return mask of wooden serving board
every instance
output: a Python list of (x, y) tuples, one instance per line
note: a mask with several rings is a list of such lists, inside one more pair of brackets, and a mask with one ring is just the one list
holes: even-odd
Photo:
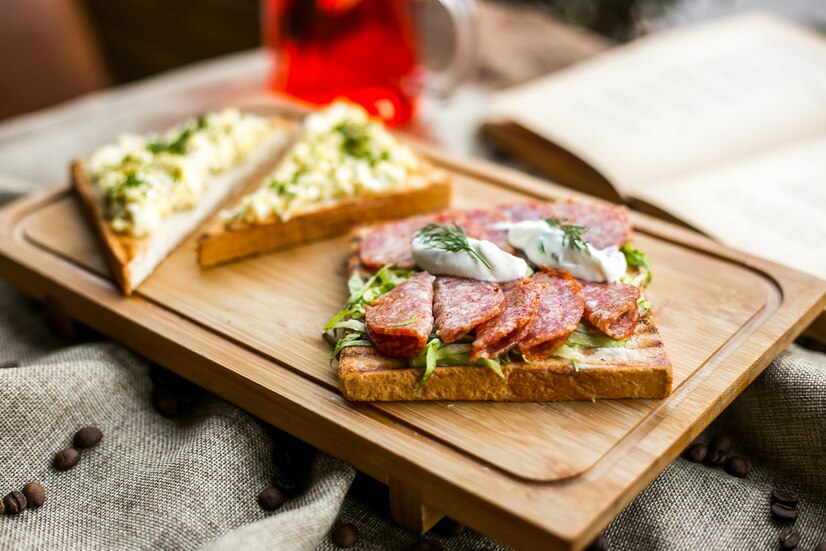
[[(347, 236), (292, 248), (279, 253), (207, 270), (197, 267), (194, 237), (172, 255), (131, 299), (122, 297), (111, 283), (99, 250), (66, 186), (19, 200), (0, 211), (0, 275), (34, 296), (62, 307), (68, 314), (254, 414), (390, 485), (392, 511), (399, 522), (423, 530), (444, 513), (507, 544), (530, 549), (581, 549), (723, 409), (826, 305), (826, 282), (719, 246), (695, 233), (634, 213), (635, 244), (650, 255), (656, 274), (648, 293), (674, 369), (674, 393), (669, 399), (554, 403), (471, 403), (429, 402), (350, 404), (341, 397), (320, 328), (346, 301)], [(548, 183), (480, 161), (458, 161), (423, 146), (419, 149), (454, 178), (456, 208), (487, 207), (505, 202), (562, 198), (572, 194)]]

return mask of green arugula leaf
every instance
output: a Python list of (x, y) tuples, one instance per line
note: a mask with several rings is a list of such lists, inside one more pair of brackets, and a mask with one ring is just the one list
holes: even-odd
[(419, 382), (416, 390), (416, 394), (420, 393), (421, 389), (426, 382), (432, 375), (435, 370), (438, 360), (437, 355), (440, 343), (439, 339), (433, 339), (428, 342), (421, 354), (424, 354), (425, 364), (425, 370)]
[(634, 248), (631, 243), (627, 243), (619, 250), (624, 254), (628, 266), (645, 268), (646, 272), (645, 281), (646, 284), (650, 282), (652, 278), (652, 269), (650, 261), (645, 253), (638, 249)]

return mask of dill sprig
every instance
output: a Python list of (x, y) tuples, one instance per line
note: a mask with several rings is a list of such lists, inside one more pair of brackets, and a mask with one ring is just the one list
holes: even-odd
[(471, 246), (462, 228), (457, 224), (443, 226), (432, 223), (419, 230), (416, 235), (427, 243), (439, 250), (450, 252), (466, 251), (476, 258), (489, 269), (492, 269), (492, 265)]
[(583, 234), (589, 231), (589, 227), (565, 224), (565, 221), (553, 217), (549, 217), (544, 219), (549, 226), (563, 231), (563, 237), (562, 242), (563, 246), (567, 246), (576, 251), (583, 251), (586, 255), (590, 256), (590, 252), (586, 240), (582, 238)]

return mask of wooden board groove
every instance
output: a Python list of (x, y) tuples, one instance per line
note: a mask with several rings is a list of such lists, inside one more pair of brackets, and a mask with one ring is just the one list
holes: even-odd
[[(669, 352), (675, 355), (675, 395), (664, 401), (640, 400), (552, 405), (538, 404), (347, 404), (336, 391), (334, 371), (326, 363), (327, 346), (319, 339), (319, 321), (334, 313), (344, 297), (346, 243), (341, 238), (215, 270), (206, 275), (188, 268), (196, 259), (192, 242), (171, 257), (133, 299), (122, 299), (105, 278), (91, 248), (82, 243), (83, 226), (60, 220), (47, 208), (60, 203), (60, 190), (21, 200), (0, 210), (0, 274), (39, 299), (48, 297), (79, 319), (255, 414), (386, 482), (391, 478), (417, 490), (423, 505), (450, 515), (508, 544), (526, 548), (581, 548), (650, 480), (825, 306), (826, 283), (716, 245), (685, 230), (635, 214), (632, 218), (644, 249), (650, 247), (655, 256), (654, 309)], [(194, 293), (203, 286), (232, 283), (250, 285), (252, 274), (275, 270), (288, 279), (260, 276), (270, 294), (301, 273), (296, 264), (325, 251), (320, 268), (332, 272), (329, 285), (315, 293), (302, 318), (290, 323), (272, 319), (269, 336), (287, 333), (298, 337), (296, 346), (303, 354), (272, 347), (265, 331), (251, 331), (242, 312), (210, 313), (209, 296), (188, 303), (183, 292)], [(497, 197), (557, 197), (570, 194), (543, 182), (477, 161), (472, 165), (428, 150), (431, 159), (456, 177), (460, 206)], [(681, 331), (677, 324), (704, 309), (664, 292), (676, 287), (691, 290), (696, 301), (704, 298), (688, 276), (668, 267), (676, 258), (722, 273), (702, 291), (724, 302), (714, 314), (726, 318), (711, 329), (700, 327)], [(537, 434), (507, 424), (518, 418), (532, 418), (564, 431), (567, 438), (553, 440), (553, 433), (536, 426)], [(571, 435), (596, 442), (594, 449), (579, 447)], [(685, 344), (692, 337), (704, 342), (701, 352)], [(506, 448), (518, 461), (507, 462), (497, 448)], [(54, 228), (72, 238), (56, 239)], [(300, 285), (290, 287), (290, 292), (306, 291)], [(294, 311), (299, 301), (283, 303)], [(267, 319), (251, 317), (250, 325)], [(471, 437), (456, 432), (473, 430)]]

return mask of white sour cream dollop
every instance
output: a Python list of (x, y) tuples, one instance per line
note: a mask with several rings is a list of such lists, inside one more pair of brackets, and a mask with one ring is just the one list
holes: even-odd
[(616, 282), (628, 271), (625, 255), (614, 246), (600, 250), (587, 243), (587, 252), (583, 249), (576, 249), (563, 244), (564, 234), (561, 229), (552, 227), (543, 220), (533, 220), (513, 223), (508, 225), (508, 242), (513, 247), (522, 250), (535, 265), (566, 269), (573, 277), (594, 282)]
[(490, 268), (468, 251), (446, 251), (438, 248), (432, 243), (416, 235), (411, 242), (414, 260), (419, 267), (434, 275), (448, 275), (486, 281), (506, 282), (516, 280), (529, 274), (530, 270), (525, 260), (505, 252), (495, 244), (489, 241), (467, 238), (469, 244), (476, 252), (490, 264)]

